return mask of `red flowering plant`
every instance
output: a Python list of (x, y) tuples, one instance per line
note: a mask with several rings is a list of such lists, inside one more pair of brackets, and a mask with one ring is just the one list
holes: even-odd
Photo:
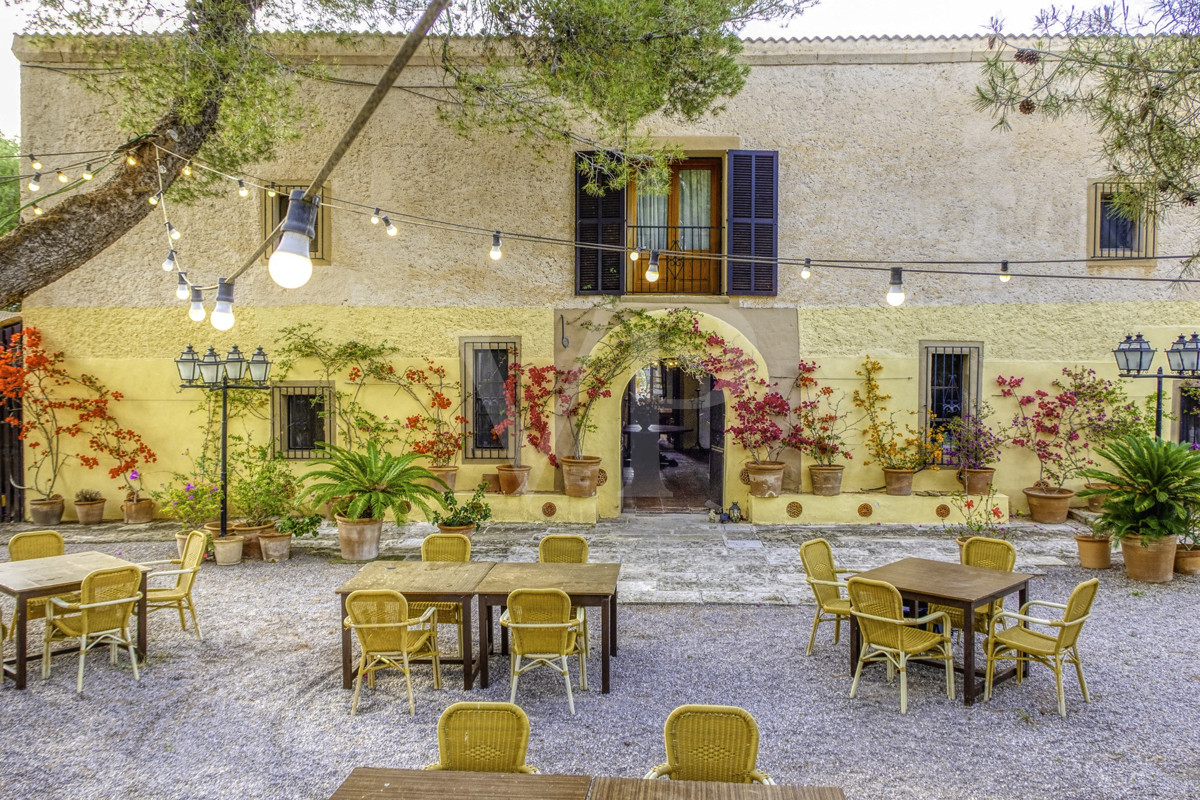
[(998, 376), (996, 380), (1002, 398), (1010, 398), (1017, 406), (1009, 423), (1011, 444), (1030, 451), (1039, 461), (1039, 477), (1034, 486), (1043, 489), (1061, 489), (1068, 480), (1080, 477), (1085, 469), (1096, 464), (1091, 455), (1097, 445), (1129, 433), (1147, 432), (1151, 416), (1128, 398), (1121, 383), (1098, 377), (1094, 370), (1077, 367), (1063, 368), (1062, 377), (1052, 381), (1050, 391), (1037, 389), (1030, 393), (1022, 393), (1024, 378)]
[(751, 378), (743, 391), (733, 397), (730, 408), (735, 423), (725, 430), (739, 444), (749, 452), (754, 463), (775, 462), (785, 446), (785, 432), (790, 428), (789, 417), (792, 410), (787, 399), (775, 388), (777, 384), (767, 382), (760, 378)]
[(504, 385), (506, 409), (505, 419), (491, 430), (497, 441), (511, 429), (516, 440), (516, 446), (513, 462), (516, 466), (521, 466), (521, 456), (524, 444), (528, 443), (534, 450), (547, 456), (553, 466), (558, 466), (557, 458), (554, 454), (551, 429), (552, 407), (558, 372), (553, 365), (539, 367), (526, 365), (512, 359)]
[(844, 393), (839, 394), (830, 386), (822, 386), (814, 376), (819, 367), (815, 362), (800, 361), (797, 368), (798, 372), (792, 391), (800, 398), (793, 410), (794, 422), (784, 437), (784, 444), (813, 459), (816, 465), (833, 466), (838, 458), (851, 459), (852, 455), (844, 442), (845, 435), (854, 425), (842, 411), (841, 406), (847, 399)]
[(461, 412), (469, 397), (469, 392), (463, 392), (461, 382), (448, 380), (446, 367), (426, 358), (426, 366), (422, 368), (411, 367), (400, 373), (390, 364), (375, 362), (370, 367), (370, 376), (382, 382), (395, 385), (398, 391), (404, 391), (422, 411), (406, 417), (403, 426), (406, 435), (405, 450), (430, 457), (433, 467), (447, 467), (453, 464), (462, 450), (464, 437), (471, 434), (466, 428), (468, 421)]
[(36, 491), (43, 499), (55, 499), (54, 488), (64, 466), (73, 460), (90, 470), (100, 465), (102, 457), (116, 462), (109, 470), (110, 479), (134, 474), (139, 464), (156, 460), (156, 456), (135, 431), (120, 426), (110, 407), (124, 396), (107, 388), (90, 374), (72, 375), (64, 367), (65, 356), (62, 351), (50, 353), (44, 348), (41, 333), (33, 326), (13, 335), (11, 345), (0, 351), (0, 398), (19, 401), (21, 409), (21, 418), (10, 415), (3, 420), (18, 429), (18, 438), (26, 442), (30, 452), (24, 463), (33, 480), (27, 488)]
[(1004, 514), (1003, 510), (996, 501), (996, 489), (989, 484), (988, 494), (978, 502), (961, 491), (951, 496), (951, 504), (962, 514), (962, 522), (944, 523), (943, 529), (946, 534), (953, 537), (963, 539), (974, 537), (982, 537), (1008, 540), (1013, 531), (1001, 524)]

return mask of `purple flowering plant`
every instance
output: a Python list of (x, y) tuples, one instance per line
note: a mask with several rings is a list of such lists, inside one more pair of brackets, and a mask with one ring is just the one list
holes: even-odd
[(163, 485), (161, 489), (150, 493), (157, 502), (164, 515), (179, 522), (184, 532), (201, 528), (205, 523), (219, 517), (221, 502), (221, 482), (207, 474), (206, 460), (202, 457), (193, 461), (190, 473), (174, 473), (171, 482)]
[(988, 469), (999, 460), (1006, 440), (986, 420), (994, 411), (988, 403), (981, 403), (977, 413), (968, 412), (959, 417), (953, 418), (940, 427), (943, 437), (942, 450), (944, 463), (955, 465), (961, 469)]

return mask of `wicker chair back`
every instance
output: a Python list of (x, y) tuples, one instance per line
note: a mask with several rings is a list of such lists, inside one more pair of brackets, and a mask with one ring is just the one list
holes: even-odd
[[(409, 617), (408, 603), (401, 594), (392, 590), (361, 590), (350, 593), (346, 600), (346, 611), (364, 652), (373, 653), (400, 653), (406, 650), (408, 638), (408, 629), (402, 625)], [(364, 625), (384, 625), (388, 627), (356, 627)]]
[(732, 783), (751, 783), (756, 766), (759, 741), (759, 729), (754, 719), (745, 709), (729, 706), (701, 705), (686, 705), (677, 708), (669, 715), (664, 727), (664, 737), (669, 778), (673, 780), (706, 781)]
[[(1090, 610), (1098, 590), (1099, 580), (1094, 578), (1076, 586), (1069, 597), (1063, 620), (1064, 624), (1086, 619), (1090, 613)], [(1084, 622), (1080, 621), (1079, 624), (1067, 625), (1059, 630), (1058, 645), (1059, 650), (1067, 649), (1075, 646), (1083, 626)]]
[[(803, 566), (808, 577), (815, 580), (834, 582), (838, 580), (832, 552), (829, 542), (821, 537), (803, 543), (799, 549)], [(809, 583), (818, 602), (822, 607), (839, 598), (839, 592), (836, 586)]]
[(64, 555), (65, 551), (64, 543), (61, 535), (55, 531), (47, 530), (18, 533), (9, 540), (8, 547), (10, 560), (16, 561)]
[(95, 608), (81, 608), (81, 629), (85, 634), (126, 628), (134, 605), (137, 601), (142, 571), (134, 565), (92, 571), (82, 581), (80, 594), (82, 606), (124, 599), (128, 601)]
[(459, 702), (448, 707), (439, 718), (437, 729), (439, 761), (435, 768), (444, 770), (505, 773), (531, 772), (525, 761), (530, 732), (529, 719), (523, 710), (515, 704), (500, 702)]
[(961, 564), (969, 566), (973, 566), (1008, 572), (1014, 569), (1016, 558), (1016, 549), (1010, 542), (998, 539), (982, 537), (971, 537), (964, 543), (961, 554)]
[[(577, 631), (569, 627), (571, 616), (571, 604), (569, 596), (560, 589), (522, 589), (511, 592), (507, 598), (508, 614), (512, 624), (512, 652), (519, 655), (540, 654), (567, 654), (573, 650)], [(521, 627), (526, 624), (540, 627)]]
[(539, 543), (539, 561), (546, 563), (586, 563), (588, 559), (589, 549), (587, 540), (581, 536), (569, 534), (554, 534), (543, 537)]
[[(848, 580), (847, 587), (852, 607), (855, 611), (900, 622), (903, 618), (903, 603), (900, 594), (896, 588), (887, 582), (855, 577)], [(863, 637), (868, 644), (897, 651), (902, 648), (902, 626), (882, 621), (858, 617)]]
[(422, 542), (421, 551), (421, 561), (462, 562), (471, 561), (471, 540), (463, 534), (449, 533), (440, 533), (427, 536)]

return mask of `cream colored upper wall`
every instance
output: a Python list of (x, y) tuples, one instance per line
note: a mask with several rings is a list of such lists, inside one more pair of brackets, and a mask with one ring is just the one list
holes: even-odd
[[(995, 132), (990, 116), (972, 111), (971, 99), (986, 38), (878, 39), (750, 42), (744, 57), (753, 66), (746, 89), (719, 114), (685, 126), (657, 120), (649, 128), (656, 135), (736, 138), (742, 148), (780, 151), (780, 254), (792, 257), (875, 259), (1079, 258), (1085, 254), (1087, 180), (1103, 173), (1091, 157), (1095, 143), (1083, 126), (1020, 118), (1011, 133)], [(408, 92), (393, 92), (332, 177), (334, 197), (494, 229), (573, 239), (573, 179), (570, 150), (560, 147), (539, 160), (514, 137), (495, 134), (459, 138), (437, 119), (435, 103)], [(362, 216), (333, 213), (333, 261), (300, 290), (282, 291), (257, 267), (237, 282), (237, 306), (535, 306), (559, 308), (591, 304), (573, 295), (573, 252), (567, 247), (508, 241), (500, 263), (487, 259), (488, 237), (404, 225), (393, 240)], [(91, 263), (27, 299), (26, 306), (143, 306), (179, 308), (172, 277), (157, 267), (168, 248), (157, 212)], [(23, 61), (23, 147), (36, 153), (109, 147), (121, 140), (98, 97), (85, 93), (63, 73), (37, 68), (75, 55), (41, 52), (19, 37), (14, 49)], [(910, 306), (1167, 299), (1167, 288), (1155, 284), (1017, 279), (1004, 286), (995, 280), (919, 274), (908, 271), (905, 280)], [(185, 235), (176, 248), (192, 279), (208, 283), (236, 268), (261, 240), (260, 206), (256, 198), (241, 200), (231, 188), (226, 197), (186, 208), (169, 204), (172, 221)], [(267, 180), (302, 180), (314, 173), (370, 89), (314, 82), (303, 87), (306, 98), (322, 110), (324, 124), (285, 149), (278, 163), (255, 165), (246, 170)], [(746, 306), (881, 307), (887, 273), (817, 270), (811, 281), (799, 281), (796, 268), (782, 267), (778, 298), (733, 298)], [(370, 41), (357, 53), (340, 52), (339, 76), (373, 82), (396, 44)], [(1184, 252), (1191, 240), (1176, 225), (1160, 226), (1159, 253)], [(439, 82), (433, 68), (415, 65), (405, 72), (400, 83), (427, 86)], [(1088, 275), (1083, 264), (1012, 269)], [(1115, 267), (1106, 273), (1145, 275), (1139, 268)], [(1163, 263), (1158, 274), (1173, 274), (1174, 265)]]

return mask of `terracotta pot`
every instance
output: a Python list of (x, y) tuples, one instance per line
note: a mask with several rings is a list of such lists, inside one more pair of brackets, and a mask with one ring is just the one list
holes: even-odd
[(137, 524), (148, 523), (153, 520), (154, 502), (152, 499), (142, 499), (135, 501), (127, 501), (121, 505), (124, 517), (125, 524)]
[(564, 481), (564, 491), (567, 496), (576, 497), (590, 497), (595, 495), (597, 491), (601, 458), (592, 456), (582, 456), (578, 458), (563, 457), (561, 461)]
[(1121, 547), (1127, 575), (1130, 579), (1147, 582), (1162, 583), (1171, 581), (1173, 576), (1174, 559), (1178, 540), (1170, 536), (1151, 540), (1136, 536), (1127, 536), (1121, 539)]
[(497, 467), (502, 492), (507, 495), (521, 495), (525, 494), (529, 475), (531, 470), (530, 466), (502, 465)]
[(189, 531), (177, 531), (175, 534), (175, 538), (177, 546), (177, 550), (180, 558), (182, 559), (185, 546), (190, 533)]
[[(1087, 508), (1089, 512), (1099, 513), (1103, 508), (1108, 495), (1091, 495), (1086, 498)], [(1114, 488), (1112, 484), (1101, 482), (1093, 483), (1089, 482), (1084, 484), (1088, 488), (1101, 488), (1110, 489)]]
[(1047, 524), (1060, 524), (1066, 522), (1071, 500), (1075, 495), (1075, 491), (1064, 489), (1043, 489), (1030, 487), (1022, 490), (1026, 497), (1030, 510), (1031, 519), (1035, 522)]
[(895, 496), (907, 496), (912, 494), (913, 484), (913, 477), (916, 473), (916, 469), (899, 469), (883, 468), (885, 483), (885, 494)]
[(782, 492), (782, 480), (785, 466), (784, 462), (768, 461), (746, 464), (746, 470), (748, 475), (750, 495), (756, 497), (778, 497)]
[(1185, 575), (1200, 575), (1200, 545), (1184, 544), (1180, 543), (1177, 547), (1174, 558), (1174, 572)]
[(455, 526), (440, 524), (436, 524), (441, 533), (448, 533), (461, 534), (465, 536), (469, 539), (476, 528), (475, 524), (463, 526)]
[(459, 467), (455, 466), (432, 466), (427, 468), (439, 479), (446, 485), (444, 486), (436, 481), (425, 481), (425, 483), (439, 492), (443, 492), (447, 490), (454, 491), (456, 487), (456, 479)]
[(244, 540), (242, 536), (234, 535), (228, 535), (223, 537), (216, 537), (212, 539), (216, 564), (227, 566), (241, 563)]
[(1107, 537), (1098, 537), (1078, 535), (1074, 537), (1077, 544), (1081, 568), (1089, 569), (1109, 569), (1111, 565), (1111, 540)]
[(29, 513), (30, 521), (39, 526), (56, 526), (60, 524), (65, 510), (65, 501), (61, 496), (46, 500), (29, 500)]
[(962, 560), (962, 552), (964, 548), (967, 541), (973, 537), (967, 536), (956, 536), (956, 543), (958, 546), (960, 553), (960, 563)]
[(93, 501), (75, 501), (74, 507), (78, 523), (82, 525), (93, 525), (102, 523), (104, 508), (106, 503), (105, 499)]
[(383, 518), (365, 519), (350, 519), (338, 514), (336, 518), (341, 556), (346, 561), (368, 561), (378, 557), (383, 522)]
[(290, 548), (293, 537), (291, 533), (281, 533), (274, 529), (259, 533), (258, 539), (263, 562), (274, 563), (290, 559)]
[(963, 485), (965, 495), (987, 495), (995, 474), (995, 469), (991, 468), (976, 469), (962, 468), (956, 471), (956, 479)]
[(276, 524), (272, 521), (264, 525), (252, 526), (237, 524), (230, 526), (232, 532), (243, 536), (245, 540), (243, 548), (243, 558), (247, 560), (257, 560), (263, 558), (259, 542), (259, 538), (262, 533), (274, 531)]
[(841, 493), (841, 487), (844, 465), (810, 465), (809, 469), (812, 493), (818, 496), (835, 496)]

